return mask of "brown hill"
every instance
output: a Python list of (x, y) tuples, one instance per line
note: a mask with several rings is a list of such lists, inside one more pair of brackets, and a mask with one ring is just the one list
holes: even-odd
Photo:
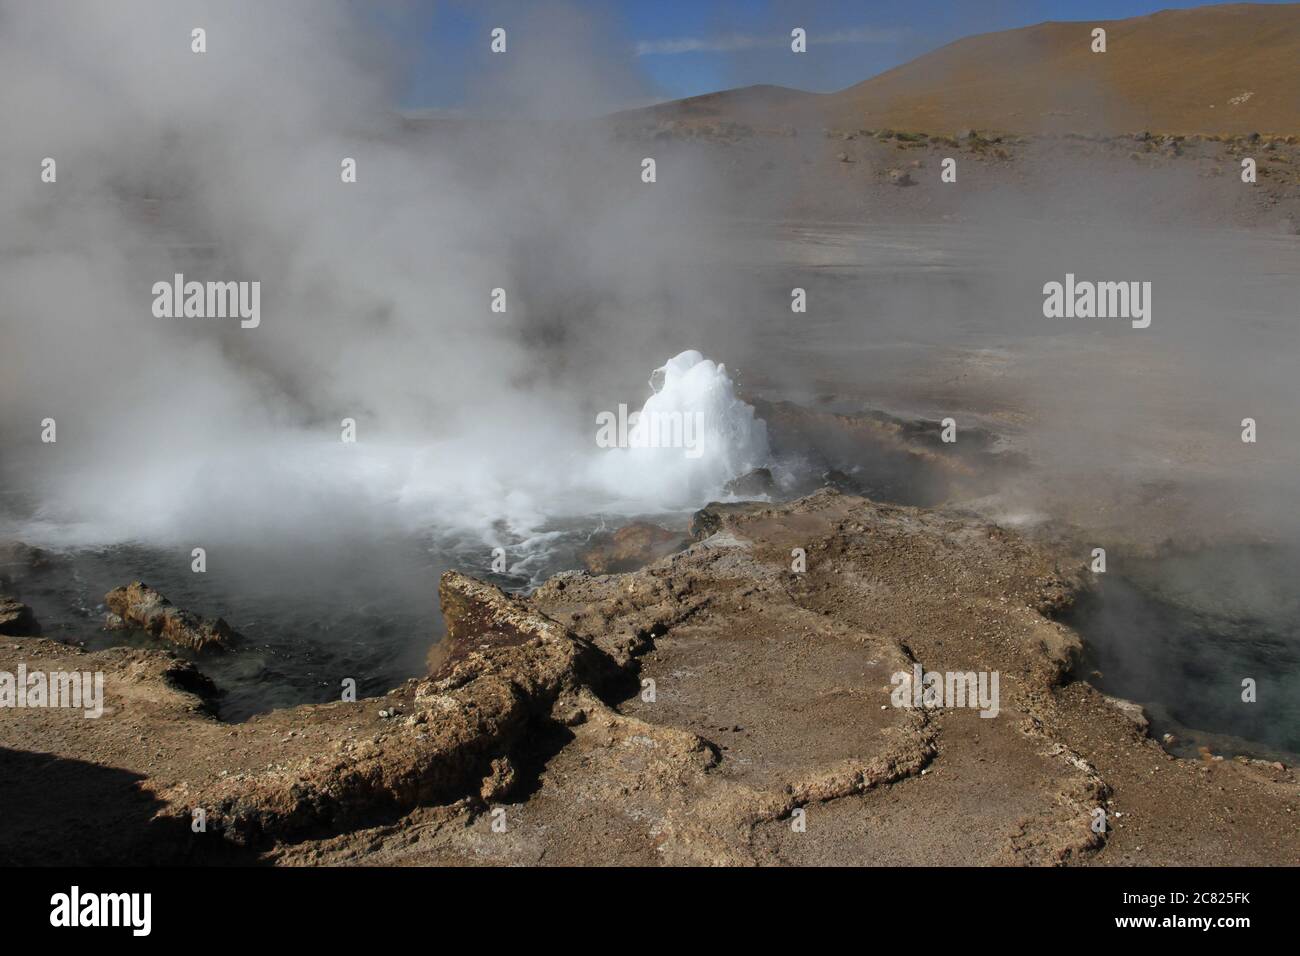
[(741, 122), (761, 125), (766, 122), (807, 122), (820, 115), (818, 103), (828, 99), (827, 95), (767, 84), (761, 84), (699, 95), (617, 113), (611, 119), (637, 126), (647, 115), (664, 122)]
[[(1025, 28), (967, 37), (840, 92), (818, 96), (774, 87), (753, 87), (678, 102), (681, 118), (751, 119), (762, 102), (771, 122), (858, 128), (892, 128), (948, 133), (970, 127), (1023, 133), (1151, 131), (1173, 133), (1300, 133), (1300, 5), (1233, 4), (1158, 13), (1124, 20), (1048, 22)], [(1091, 32), (1096, 26), (1107, 30), (1107, 52), (1093, 54)], [(655, 109), (660, 117), (672, 114), (667, 104)]]

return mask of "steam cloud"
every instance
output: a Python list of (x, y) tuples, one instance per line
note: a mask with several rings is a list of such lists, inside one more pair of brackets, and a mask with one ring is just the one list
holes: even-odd
[[(650, 193), (639, 181), (639, 156), (600, 127), (567, 122), (618, 105), (603, 98), (635, 95), (636, 81), (595, 54), (588, 21), (560, 8), (511, 21), (534, 42), (493, 63), (476, 88), (513, 122), (407, 124), (391, 111), (398, 96), (383, 33), (356, 6), (340, 3), (57, 3), (0, 7), (0, 110), (6, 118), (0, 204), (7, 225), (0, 254), (0, 424), (11, 509), (23, 514), (26, 539), (68, 544), (299, 533), (304, 526), (447, 523), (469, 527), (529, 526), (548, 512), (588, 508), (595, 412), (623, 401), (639, 407), (650, 370), (681, 349), (693, 279), (680, 270), (709, 230), (692, 210), (717, 181), (685, 159), (673, 169), (675, 186)], [(243, 331), (236, 320), (153, 317), (150, 287), (179, 273), (198, 281), (259, 281), (261, 327)], [(58, 444), (38, 444), (40, 420), (57, 420)], [(358, 445), (339, 442), (340, 420), (357, 420)], [(358, 160), (358, 183), (340, 183), (342, 158)], [(39, 182), (40, 162), (57, 160), (57, 185)], [(207, 30), (208, 53), (190, 52), (190, 30)], [(495, 287), (508, 293), (505, 314), (488, 309)]]
[[(77, 542), (262, 534), (319, 523), (528, 527), (549, 513), (588, 511), (595, 414), (648, 398), (647, 373), (684, 348), (698, 348), (752, 385), (787, 394), (843, 387), (885, 406), (904, 404), (902, 387), (956, 350), (1005, 343), (1023, 358), (995, 397), (1034, 412), (1014, 426), (1042, 469), (1021, 503), (1046, 509), (1101, 481), (1145, 482), (1167, 477), (1190, 419), (1206, 441), (1191, 513), (1294, 535), (1297, 384), (1288, 362), (1293, 346), (1294, 279), (1278, 272), (1294, 245), (1180, 229), (1181, 212), (1223, 190), (1176, 166), (1160, 180), (1098, 176), (1065, 160), (1051, 178), (1004, 188), (961, 187), (978, 234), (917, 254), (957, 265), (921, 287), (887, 273), (902, 246), (807, 245), (763, 272), (768, 249), (717, 224), (732, 213), (779, 218), (818, 189), (844, 190), (840, 179), (782, 178), (780, 191), (734, 175), (700, 151), (656, 142), (661, 181), (647, 189), (637, 176), (645, 145), (617, 140), (608, 124), (578, 121), (653, 95), (601, 39), (604, 25), (576, 8), (513, 9), (511, 55), (472, 61), (470, 106), (511, 122), (403, 124), (395, 114), (402, 52), (361, 8), (340, 3), (56, 3), (0, 5), (0, 104), (8, 126), (1, 142), (0, 419), (8, 509), (25, 515), (24, 537)], [(1069, 273), (1153, 284), (1155, 318), (1147, 331), (1079, 325), (1064, 356), (1040, 312), (1042, 282)], [(193, 279), (262, 282), (262, 323), (152, 317), (150, 287), (180, 272)], [(1231, 466), (1240, 419), (1258, 419), (1263, 440), (1248, 467)], [(962, 394), (914, 396), (913, 408), (936, 417), (961, 411)], [(813, 285), (810, 314), (795, 319), (783, 304), (794, 284)], [(1084, 344), (1130, 336), (1093, 363)], [(38, 444), (40, 420), (57, 419), (59, 444)], [(359, 445), (338, 442), (340, 419), (357, 420)], [(339, 183), (341, 158), (358, 159), (358, 183)], [(43, 157), (58, 160), (57, 186), (38, 181)], [(194, 25), (208, 30), (208, 53), (189, 52)], [(491, 289), (507, 290), (508, 312), (489, 311)], [(1142, 215), (1156, 207), (1169, 228), (1154, 231)]]

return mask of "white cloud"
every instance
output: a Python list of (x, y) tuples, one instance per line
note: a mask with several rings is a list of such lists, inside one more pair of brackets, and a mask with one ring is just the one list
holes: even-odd
[[(787, 46), (790, 41), (789, 35), (757, 35), (733, 34), (726, 36), (706, 38), (690, 37), (638, 42), (635, 47), (636, 55), (670, 55), (699, 52), (732, 52), (753, 49), (777, 48)], [(808, 32), (808, 42), (810, 46), (836, 44), (877, 43), (897, 43), (903, 36), (903, 31), (866, 28), (854, 28), (826, 33)]]

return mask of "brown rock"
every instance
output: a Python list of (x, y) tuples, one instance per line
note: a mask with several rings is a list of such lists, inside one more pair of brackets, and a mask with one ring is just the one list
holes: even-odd
[(634, 522), (619, 529), (611, 535), (596, 536), (583, 556), (584, 564), (594, 574), (621, 573), (636, 570), (677, 550), (682, 542), (682, 535), (645, 522)]
[(739, 497), (753, 497), (769, 495), (775, 490), (775, 484), (770, 468), (757, 468), (726, 483), (723, 489), (724, 493)]
[[(484, 800), (501, 798), (516, 784), (516, 772), (508, 756), (544, 723), (549, 724), (557, 700), (600, 674), (595, 648), (548, 617), (489, 585), (449, 570), (439, 583), (450, 651), (433, 677), (387, 695), (400, 698), (416, 719), (402, 722), (385, 721), (370, 734), (341, 733), (332, 752), (320, 747), (294, 762), (174, 788), (165, 795), (174, 815), (185, 802), (216, 808), (208, 814), (208, 827), (236, 844), (247, 845), (324, 828), (350, 828), (374, 815), (408, 811), (420, 804), (459, 799), (476, 792)], [(314, 724), (339, 735), (342, 716), (359, 705), (338, 703), (299, 709), (290, 723), (297, 728)]]
[(40, 628), (30, 607), (8, 597), (2, 597), (0, 601), (0, 635), (13, 636), (33, 636), (40, 633)]
[(491, 764), (491, 772), (483, 781), (480, 791), (480, 797), (484, 802), (489, 803), (503, 799), (508, 796), (516, 783), (517, 777), (515, 770), (508, 757), (502, 757), (493, 760)]
[(198, 652), (210, 650), (225, 650), (240, 638), (223, 619), (202, 619), (187, 611), (176, 607), (160, 593), (142, 582), (137, 581), (109, 592), (105, 596), (106, 605), (119, 622), (110, 617), (110, 627), (137, 627), (153, 635)]
[(768, 507), (764, 502), (712, 502), (693, 514), (689, 528), (690, 537), (696, 541), (701, 541), (721, 530), (729, 517), (761, 512)]
[[(444, 638), (430, 651), (428, 658), (431, 677), (436, 680), (447, 675), (475, 652), (519, 646), (550, 632), (522, 600), (507, 595), (496, 587), (450, 570), (442, 575), (439, 588), (439, 599), (446, 629)], [(560, 627), (556, 622), (546, 622), (556, 628)]]

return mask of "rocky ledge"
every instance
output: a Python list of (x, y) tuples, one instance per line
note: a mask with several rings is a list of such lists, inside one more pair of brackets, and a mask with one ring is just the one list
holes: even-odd
[[(171, 654), (123, 649), (90, 653), (36, 638), (0, 640), (0, 668), (103, 670), (107, 709), (99, 721), (57, 710), (10, 712), (0, 720), (0, 773), (17, 783), (16, 812), (0, 816), (0, 856), (8, 862), (203, 860), (237, 856), (277, 863), (456, 864), (1282, 864), (1300, 858), (1300, 787), (1292, 770), (1263, 763), (1177, 759), (1147, 737), (1141, 712), (1066, 676), (1080, 641), (1057, 617), (1087, 585), (1068, 557), (965, 513), (890, 506), (827, 490), (790, 503), (711, 506), (695, 523), (699, 541), (638, 571), (616, 575), (564, 572), (524, 599), (451, 571), (440, 582), (448, 635), (433, 655), (430, 674), (376, 698), (279, 710), (233, 726), (213, 719)], [(997, 716), (962, 706), (896, 707), (894, 674), (922, 672), (999, 674)], [(1094, 828), (1098, 808), (1107, 813), (1104, 833)]]

